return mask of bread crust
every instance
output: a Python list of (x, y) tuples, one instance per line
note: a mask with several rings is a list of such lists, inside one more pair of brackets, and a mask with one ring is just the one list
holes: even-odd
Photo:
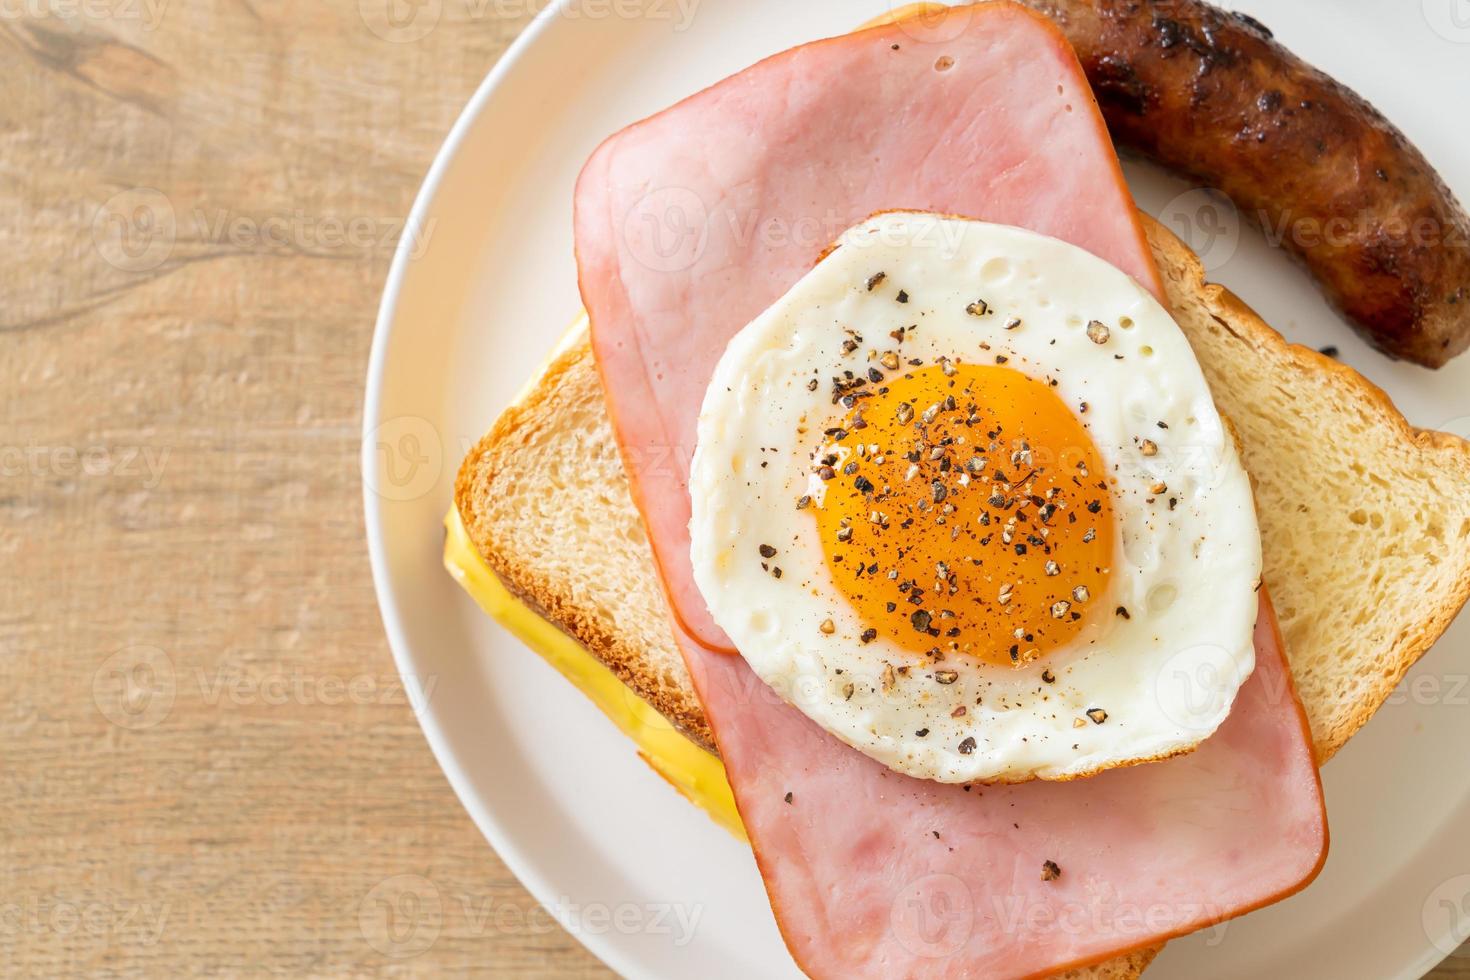
[[(1451, 434), (1412, 427), (1383, 390), (1350, 367), (1308, 347), (1290, 343), (1237, 296), (1221, 285), (1208, 282), (1201, 260), (1178, 237), (1152, 218), (1145, 217), (1145, 226), (1178, 320), (1198, 349), (1198, 321), (1182, 314), (1191, 304), (1203, 307), (1212, 321), (1255, 354), (1259, 363), (1244, 365), (1243, 370), (1257, 370), (1273, 361), (1305, 382), (1336, 388), (1356, 403), (1372, 425), (1397, 439), (1406, 455), (1417, 458), (1423, 470), (1453, 473), (1467, 496), (1456, 502), (1462, 512), (1470, 512), (1470, 442)], [(1458, 545), (1447, 557), (1458, 563), (1452, 586), (1422, 605), (1403, 610), (1400, 617), (1407, 625), (1384, 656), (1386, 666), (1372, 674), (1366, 695), (1331, 705), (1319, 699), (1306, 700), (1319, 762), (1326, 762), (1373, 716), (1408, 671), (1441, 636), (1470, 597), (1470, 544), (1462, 527)], [(1304, 651), (1293, 651), (1289, 642), (1286, 649), (1300, 684)], [(1226, 394), (1216, 382), (1216, 401), (1223, 401)], [(1219, 369), (1201, 357), (1202, 367)], [(1291, 583), (1266, 582), (1275, 589)], [(1333, 552), (1325, 551), (1326, 560), (1333, 560)], [(1257, 483), (1263, 475), (1252, 471)]]
[[(600, 385), (584, 325), (580, 339), (574, 337), (553, 356), (538, 379), (499, 416), (491, 430), (467, 453), (455, 481), (455, 506), (477, 550), (508, 590), (538, 614), (584, 646), (634, 692), (702, 748), (716, 753), (712, 732), (682, 660), (669, 637), (655, 668), (646, 644), (631, 642), (632, 632), (618, 627), (564, 576), (544, 573), (527, 555), (494, 506), (497, 498), (511, 494), (507, 484), (536, 480), (539, 475), (525, 472), (524, 461), (543, 444), (559, 440), (560, 419), (585, 411), (590, 396), (597, 411), (602, 409)], [(618, 465), (617, 474), (623, 485), (602, 487), (609, 496), (624, 500), (635, 521), (625, 476)], [(604, 442), (616, 460), (610, 428)]]

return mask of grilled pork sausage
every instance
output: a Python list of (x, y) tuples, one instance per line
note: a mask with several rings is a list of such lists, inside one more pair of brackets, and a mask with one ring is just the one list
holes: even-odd
[(1407, 138), (1362, 98), (1284, 49), (1262, 24), (1243, 14), (1225, 12), (1199, 0), (1021, 0), (1054, 20), (1069, 37), (1083, 64), (1116, 141), (1223, 192), (1305, 263), (1328, 297), (1374, 345), (1391, 356), (1437, 368), (1470, 345), (1470, 219), (1445, 184)]

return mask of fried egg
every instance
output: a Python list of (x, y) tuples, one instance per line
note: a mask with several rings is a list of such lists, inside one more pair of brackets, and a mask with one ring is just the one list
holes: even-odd
[(1126, 274), (1080, 248), (1017, 228), (921, 213), (886, 213), (850, 229), (822, 261), (733, 339), (720, 360), (703, 403), (691, 473), (691, 555), (697, 583), (714, 618), (761, 680), (828, 732), (899, 773), (949, 783), (1068, 779), (1187, 752), (1219, 728), (1251, 670), (1262, 555), (1250, 483), (1185, 335), (1162, 306)]

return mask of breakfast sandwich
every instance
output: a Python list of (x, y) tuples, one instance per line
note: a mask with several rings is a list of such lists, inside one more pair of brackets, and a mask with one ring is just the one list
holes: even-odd
[[(1135, 210), (1088, 76), (1054, 19), (997, 1), (889, 23), (781, 53), (608, 139), (586, 164), (573, 201), (583, 319), (532, 386), (464, 460), (448, 525), (447, 565), (474, 596), (587, 692), (673, 785), (751, 845), (784, 940), (810, 976), (1136, 976), (1163, 942), (1277, 901), (1308, 885), (1327, 859), (1328, 831), (1318, 767), (1364, 722), (1470, 593), (1470, 447), (1452, 437), (1413, 432), (1376, 389), (1348, 369), (1288, 344), (1204, 274), (1184, 245)], [(1419, 598), (1347, 615), (1379, 590)], [(1390, 549), (1371, 528), (1386, 521), (1402, 535)]]

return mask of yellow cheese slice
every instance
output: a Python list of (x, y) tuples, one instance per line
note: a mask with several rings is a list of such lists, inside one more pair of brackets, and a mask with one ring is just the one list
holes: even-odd
[(445, 519), (444, 564), (451, 575), (493, 619), (537, 653), (587, 696), (635, 745), (640, 756), (675, 789), (743, 842), (746, 837), (721, 760), (674, 729), (659, 712), (639, 697), (577, 641), (553, 625), (511, 594), (480, 556), (455, 509)]

